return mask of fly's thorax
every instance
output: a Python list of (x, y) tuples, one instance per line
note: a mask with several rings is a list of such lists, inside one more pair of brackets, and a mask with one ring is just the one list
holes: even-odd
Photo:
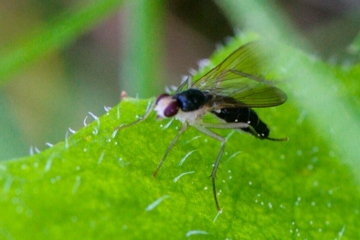
[(176, 115), (177, 114), (179, 110), (179, 106), (177, 100), (168, 94), (161, 94), (156, 100), (156, 105), (154, 109), (156, 111), (158, 119), (159, 118), (172, 117)]
[(203, 91), (196, 89), (191, 89), (191, 88), (184, 91), (178, 93), (174, 95), (174, 97), (177, 101), (180, 108), (183, 112), (190, 112), (195, 111), (200, 109), (209, 101), (209, 97)]

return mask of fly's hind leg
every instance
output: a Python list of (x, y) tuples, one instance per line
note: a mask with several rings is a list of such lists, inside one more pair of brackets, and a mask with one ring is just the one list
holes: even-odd
[(215, 179), (216, 181), (216, 174), (222, 155), (225, 147), (226, 139), (219, 135), (211, 131), (204, 126), (200, 125), (194, 125), (195, 128), (201, 132), (221, 142), (221, 147), (215, 162), (213, 168), (211, 175), (212, 181), (213, 194), (216, 207), (219, 212), (221, 211), (221, 209), (218, 202), (216, 188)]
[(242, 128), (246, 128), (250, 127), (250, 125), (246, 123), (240, 122), (237, 122), (233, 123), (201, 123), (201, 127), (202, 126), (206, 128), (210, 128), (225, 129), (233, 129)]

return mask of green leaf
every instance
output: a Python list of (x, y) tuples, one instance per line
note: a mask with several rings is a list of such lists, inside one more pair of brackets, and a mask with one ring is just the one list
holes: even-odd
[[(0, 237), (7, 239), (76, 239), (103, 238), (142, 239), (165, 238), (177, 239), (187, 237), (222, 239), (286, 239), (299, 237), (305, 239), (359, 239), (359, 186), (353, 170), (343, 163), (343, 144), (335, 145), (329, 137), (331, 130), (320, 133), (313, 123), (319, 116), (298, 105), (297, 96), (301, 88), (291, 89), (291, 79), (284, 89), (289, 95), (289, 101), (282, 106), (256, 111), (269, 126), (273, 137), (290, 136), (289, 142), (262, 141), (234, 131), (218, 131), (228, 139), (217, 176), (218, 199), (223, 211), (218, 217), (212, 194), (210, 174), (221, 144), (191, 128), (182, 135), (170, 152), (156, 179), (151, 176), (180, 126), (175, 120), (164, 130), (169, 120), (156, 121), (154, 112), (145, 121), (128, 128), (121, 129), (114, 134), (114, 129), (122, 123), (130, 123), (143, 113), (151, 100), (138, 100), (127, 97), (106, 114), (80, 130), (64, 141), (38, 154), (17, 160), (8, 161), (0, 163), (0, 207), (2, 211), (0, 218)], [(360, 74), (358, 65), (347, 69), (325, 64), (287, 47), (273, 72), (289, 78), (297, 69), (296, 65), (286, 65), (282, 60), (291, 58), (300, 59), (311, 74), (316, 67), (318, 76), (336, 76), (338, 80), (338, 95), (346, 95), (349, 91), (358, 104), (359, 83), (348, 80), (359, 78)], [(226, 57), (228, 49), (240, 46), (237, 39), (216, 54), (219, 59)], [(335, 117), (337, 109), (332, 109)]]

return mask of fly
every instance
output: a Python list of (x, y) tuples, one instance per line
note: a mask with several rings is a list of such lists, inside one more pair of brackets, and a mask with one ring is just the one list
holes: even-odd
[[(155, 110), (158, 118), (169, 118), (173, 117), (181, 122), (182, 126), (177, 134), (168, 147), (163, 157), (159, 163), (153, 175), (155, 178), (170, 151), (181, 134), (190, 126), (195, 128), (204, 134), (221, 142), (221, 146), (211, 172), (213, 196), (217, 210), (221, 211), (217, 198), (215, 181), (217, 169), (225, 147), (226, 139), (210, 129), (233, 129), (246, 132), (257, 138), (275, 141), (286, 141), (288, 138), (275, 138), (269, 137), (270, 130), (267, 126), (258, 116), (252, 108), (261, 108), (277, 106), (282, 104), (286, 101), (287, 97), (285, 93), (274, 85), (271, 81), (265, 79), (261, 74), (261, 59), (258, 53), (259, 47), (257, 42), (250, 42), (237, 49), (218, 65), (201, 77), (193, 81), (190, 77), (178, 87), (174, 95), (164, 94), (160, 95), (151, 105), (143, 116), (137, 120), (129, 124), (118, 127), (117, 129), (128, 127), (145, 120), (150, 114), (152, 110)], [(212, 123), (203, 121), (206, 114), (212, 114), (219, 121)]]

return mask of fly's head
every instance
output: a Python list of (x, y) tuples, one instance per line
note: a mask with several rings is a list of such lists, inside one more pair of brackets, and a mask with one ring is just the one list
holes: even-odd
[(161, 119), (167, 117), (167, 118), (175, 116), (178, 112), (180, 107), (176, 99), (174, 99), (171, 95), (167, 94), (161, 94), (156, 100), (156, 105), (154, 110), (157, 112), (157, 117)]

